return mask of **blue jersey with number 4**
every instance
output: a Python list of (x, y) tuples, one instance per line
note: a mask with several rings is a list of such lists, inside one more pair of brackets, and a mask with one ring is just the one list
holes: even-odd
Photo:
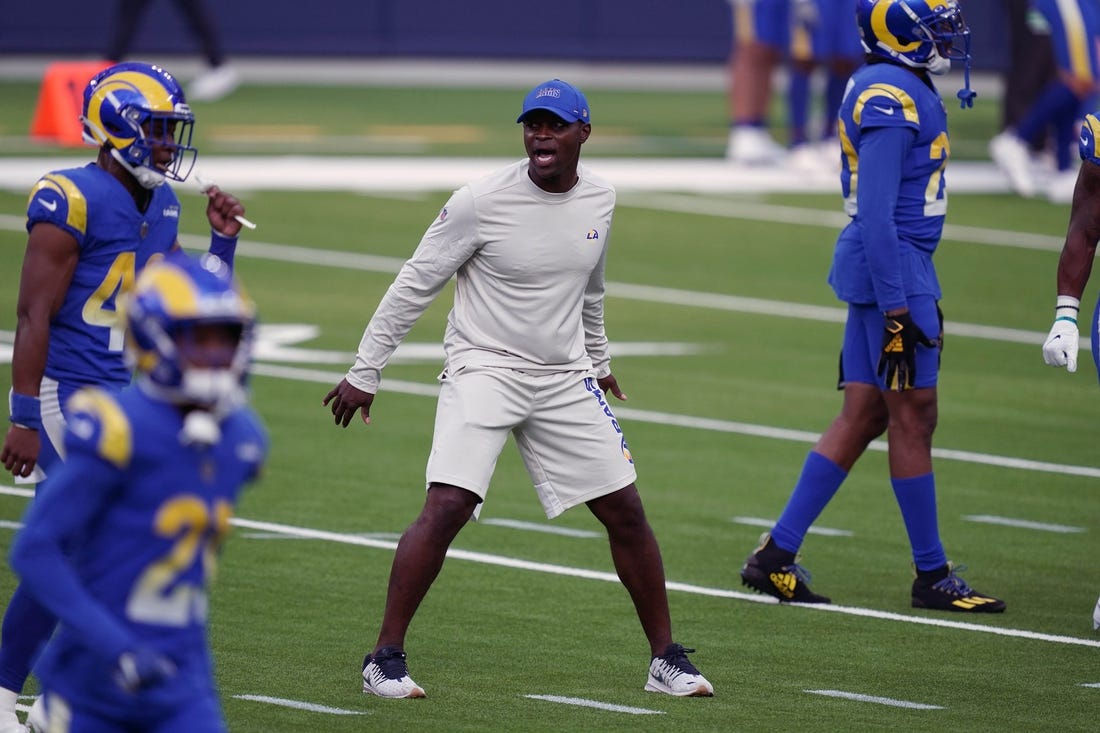
[(43, 221), (58, 226), (74, 237), (80, 249), (79, 258), (63, 303), (51, 322), (45, 375), (62, 383), (80, 385), (95, 384), (121, 388), (131, 380), (122, 358), (124, 324), (117, 309), (119, 297), (131, 291), (135, 276), (152, 258), (168, 252), (177, 242), (180, 204), (171, 187), (163, 185), (151, 190), (151, 200), (145, 212), (139, 211), (132, 196), (115, 177), (93, 163), (83, 167), (52, 172), (42, 177), (31, 190), (27, 210), (27, 230)]
[[(215, 689), (206, 637), (207, 588), (241, 488), (256, 477), (266, 453), (267, 436), (257, 416), (248, 408), (239, 408), (220, 422), (220, 439), (213, 445), (187, 444), (180, 438), (184, 419), (179, 408), (150, 398), (135, 385), (113, 395), (96, 388), (81, 389), (69, 403), (70, 420), (66, 438), (68, 459), (32, 502), (12, 553), (12, 563), (26, 588), (60, 618), (60, 626), (34, 669), (46, 688), (76, 708), (119, 719), (185, 705)], [(149, 647), (171, 659), (179, 671), (173, 679), (135, 694), (122, 691), (112, 676), (120, 652)]]

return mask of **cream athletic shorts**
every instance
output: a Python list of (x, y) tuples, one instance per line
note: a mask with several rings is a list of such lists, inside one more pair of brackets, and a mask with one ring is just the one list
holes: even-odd
[(469, 490), (484, 500), (497, 461), (509, 433), (514, 436), (522, 458), (548, 518), (553, 518), (574, 506), (624, 488), (636, 480), (636, 473), (625, 438), (595, 378), (588, 372), (529, 372), (497, 367), (468, 366), (452, 372), (445, 370), (439, 377), (441, 387), (436, 416), (432, 448), (426, 470), (426, 484), (443, 483)]

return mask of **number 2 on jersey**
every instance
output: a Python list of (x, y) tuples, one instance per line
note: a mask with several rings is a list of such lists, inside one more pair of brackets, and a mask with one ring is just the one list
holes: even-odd
[(217, 550), (228, 529), (232, 509), (226, 500), (218, 500), (212, 508), (196, 495), (181, 495), (166, 501), (155, 515), (153, 530), (158, 536), (175, 539), (170, 549), (141, 573), (127, 601), (127, 616), (136, 621), (174, 627), (180, 627), (205, 620), (207, 612), (206, 590), (203, 585), (185, 581), (181, 578), (201, 556), (204, 578), (212, 577), (215, 569)]
[(929, 159), (941, 161), (939, 167), (933, 171), (926, 186), (924, 216), (945, 216), (947, 208), (947, 199), (943, 189), (943, 172), (946, 167), (950, 151), (949, 139), (946, 132), (941, 132), (931, 143), (929, 149)]

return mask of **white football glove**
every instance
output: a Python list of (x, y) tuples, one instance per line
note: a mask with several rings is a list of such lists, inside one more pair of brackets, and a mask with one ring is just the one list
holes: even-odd
[(1066, 366), (1069, 373), (1076, 373), (1079, 344), (1079, 333), (1076, 321), (1063, 318), (1058, 318), (1053, 324), (1046, 340), (1043, 345), (1043, 355), (1045, 363), (1050, 366)]

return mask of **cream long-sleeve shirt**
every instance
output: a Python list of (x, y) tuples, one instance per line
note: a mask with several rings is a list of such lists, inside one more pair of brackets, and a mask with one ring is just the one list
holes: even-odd
[(568, 192), (557, 194), (544, 191), (529, 178), (526, 158), (455, 191), (384, 295), (362, 337), (355, 364), (347, 374), (348, 383), (364, 391), (377, 393), (381, 372), (396, 348), (452, 276), (456, 276), (455, 296), (444, 339), (447, 368), (454, 370), (466, 365), (500, 366), (533, 371), (595, 371), (597, 378), (610, 374), (610, 359), (604, 325), (604, 270), (615, 203), (615, 188), (581, 166), (577, 184)]

